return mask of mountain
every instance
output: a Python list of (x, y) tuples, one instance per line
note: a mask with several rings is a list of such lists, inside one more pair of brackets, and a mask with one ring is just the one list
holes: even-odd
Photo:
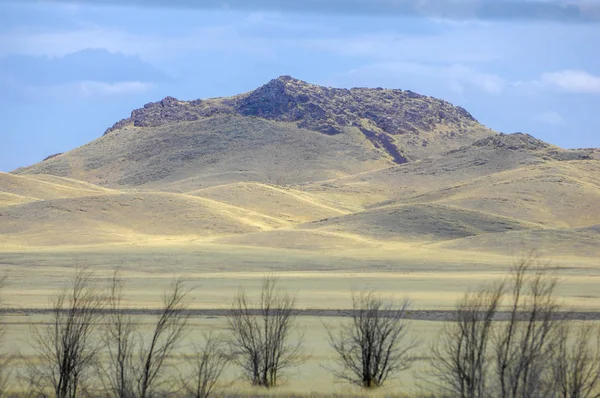
[(341, 89), (317, 86), (284, 75), (253, 91), (232, 97), (182, 101), (169, 97), (131, 112), (131, 117), (118, 122), (95, 141), (0, 177), (0, 248), (129, 244), (161, 244), (208, 245), (227, 252), (255, 247), (281, 254), (288, 250), (323, 253), (353, 251), (368, 259), (381, 252), (404, 252), (441, 253), (445, 258), (460, 250), (502, 254), (519, 249), (536, 249), (543, 255), (592, 258), (600, 254), (600, 151), (596, 149), (565, 150), (523, 133), (499, 134), (481, 125), (463, 108), (409, 91), (365, 88)]
[(340, 177), (421, 159), (469, 144), (478, 139), (492, 136), (496, 133), (478, 123), (466, 110), (441, 100), (416, 94), (410, 91), (360, 88), (341, 89), (316, 86), (284, 75), (251, 92), (232, 97), (190, 101), (182, 101), (169, 97), (133, 111), (130, 118), (118, 122), (96, 141), (68, 153), (55, 156), (35, 165), (18, 170), (14, 173), (50, 174), (78, 179), (108, 187), (143, 187), (173, 191), (183, 191), (226, 183), (254, 181), (281, 184), (303, 183)]

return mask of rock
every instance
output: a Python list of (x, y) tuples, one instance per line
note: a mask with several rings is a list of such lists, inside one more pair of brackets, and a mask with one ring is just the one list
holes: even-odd
[(61, 152), (59, 153), (57, 153), (50, 155), (43, 159), (43, 161), (46, 161), (61, 155), (64, 153)]
[[(363, 120), (368, 119), (375, 130), (374, 135), (364, 134), (374, 144), (386, 151), (398, 163), (405, 162), (405, 158), (395, 146), (393, 138), (384, 139), (382, 135), (417, 135), (437, 131), (439, 126), (451, 125), (453, 131), (457, 131), (454, 136), (444, 135), (446, 140), (457, 140), (459, 135), (466, 135), (465, 125), (478, 125), (477, 121), (463, 108), (455, 106), (445, 101), (417, 94), (411, 91), (383, 89), (357, 88), (347, 89), (326, 87), (310, 84), (288, 76), (282, 76), (248, 93), (232, 97), (189, 101), (181, 101), (172, 97), (167, 97), (158, 102), (146, 104), (143, 108), (133, 111), (130, 118), (120, 121), (106, 131), (105, 134), (129, 125), (140, 127), (155, 127), (171, 123), (196, 120), (220, 114), (251, 116), (277, 121), (296, 123), (298, 127), (332, 135), (341, 134), (347, 126), (361, 126)], [(495, 145), (509, 145), (502, 141), (498, 141)]]
[(518, 132), (511, 134), (505, 134), (501, 133), (497, 135), (484, 138), (473, 143), (474, 146), (479, 147), (490, 147), (501, 148), (511, 150), (540, 150), (550, 148), (549, 144), (537, 139), (530, 135)]

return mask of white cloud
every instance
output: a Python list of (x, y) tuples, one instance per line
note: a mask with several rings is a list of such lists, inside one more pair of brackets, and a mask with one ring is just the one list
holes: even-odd
[(136, 34), (117, 28), (90, 26), (74, 30), (36, 33), (24, 32), (11, 32), (0, 35), (0, 56), (15, 54), (41, 56), (60, 57), (87, 49), (104, 49), (112, 53), (116, 53), (139, 56), (142, 60), (149, 62), (166, 59), (193, 51), (217, 50), (224, 52), (234, 52), (260, 54), (270, 54), (269, 46), (265, 46), (265, 39), (245, 36), (238, 32), (238, 27), (226, 25), (217, 25), (190, 29), (186, 34), (179, 36), (174, 36), (147, 34)]
[(501, 42), (492, 47), (486, 39), (469, 29), (457, 31), (451, 31), (436, 35), (404, 34), (389, 32), (382, 32), (369, 34), (345, 35), (317, 38), (309, 38), (298, 44), (309, 48), (345, 56), (368, 57), (381, 60), (416, 62), (478, 63), (501, 60), (509, 49)]
[(600, 94), (600, 77), (588, 73), (580, 70), (565, 70), (560, 72), (546, 73), (542, 74), (539, 82), (543, 85), (560, 89), (568, 92), (577, 93), (581, 93)]
[(535, 115), (534, 119), (539, 122), (548, 125), (555, 126), (559, 126), (567, 124), (565, 120), (561, 115), (554, 111), (548, 111)]
[(349, 72), (350, 75), (361, 76), (367, 75), (388, 78), (392, 77), (398, 81), (400, 87), (409, 88), (414, 82), (426, 82), (432, 85), (441, 86), (456, 93), (462, 94), (470, 90), (474, 90), (494, 95), (502, 93), (507, 85), (504, 79), (497, 75), (480, 71), (471, 67), (460, 64), (454, 64), (446, 66), (433, 66), (425, 64), (406, 62), (386, 62), (368, 65), (361, 68), (356, 68)]
[(555, 72), (543, 73), (538, 79), (529, 81), (518, 81), (511, 83), (511, 86), (517, 89), (522, 93), (533, 95), (545, 91), (551, 90), (561, 92), (580, 94), (600, 94), (600, 77), (581, 70), (564, 70)]
[(458, 86), (469, 86), (481, 90), (490, 94), (499, 94), (503, 92), (506, 86), (506, 82), (498, 75), (478, 71), (470, 67), (458, 64), (448, 67), (439, 69), (443, 74), (447, 74), (450, 79)]
[(112, 83), (96, 81), (80, 81), (63, 84), (43, 85), (28, 85), (16, 82), (9, 79), (4, 79), (0, 75), (0, 90), (13, 96), (29, 101), (50, 101), (73, 100), (82, 100), (108, 98), (143, 94), (152, 90), (156, 86), (152, 83), (135, 81), (128, 81)]
[(125, 82), (110, 83), (94, 81), (83, 81), (72, 84), (66, 87), (72, 89), (82, 97), (86, 98), (102, 96), (102, 97), (111, 96), (134, 95), (144, 93), (150, 90), (154, 86), (151, 83), (135, 81)]

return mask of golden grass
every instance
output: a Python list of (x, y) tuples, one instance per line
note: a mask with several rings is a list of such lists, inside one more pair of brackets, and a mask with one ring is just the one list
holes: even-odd
[[(378, 397), (391, 396), (418, 396), (428, 391), (433, 380), (429, 360), (429, 347), (434, 342), (445, 323), (430, 321), (408, 321), (410, 337), (416, 340), (419, 345), (414, 353), (418, 359), (409, 370), (400, 373), (379, 390), (368, 392), (335, 378), (330, 370), (336, 367), (335, 355), (329, 344), (326, 327), (330, 328), (334, 333), (350, 321), (346, 318), (299, 316), (293, 337), (297, 338), (297, 332), (304, 334), (304, 345), (302, 351), (303, 363), (286, 371), (281, 379), (281, 385), (269, 391), (259, 388), (254, 388), (241, 378), (239, 370), (233, 365), (227, 368), (221, 381), (222, 388), (229, 395), (251, 396), (255, 395), (280, 397), (285, 396), (325, 396), (329, 395)], [(16, 361), (12, 365), (17, 372), (24, 369), (24, 361), (39, 361), (31, 344), (32, 327), (39, 327), (49, 320), (48, 315), (31, 314), (29, 315), (9, 315), (4, 317), (6, 332), (4, 339), (5, 348), (10, 341), (10, 349), (21, 354), (23, 358)], [(211, 332), (217, 334), (226, 333), (226, 319), (222, 317), (205, 317), (195, 316), (190, 318), (189, 332), (174, 354), (172, 361), (177, 364), (180, 371), (184, 371), (183, 358), (192, 351), (194, 345), (202, 342), (204, 332)], [(151, 316), (142, 315), (134, 317), (142, 332), (147, 332), (151, 328), (155, 318)]]
[(215, 187), (198, 190), (187, 193), (195, 196), (212, 199), (217, 201), (244, 208), (283, 220), (295, 223), (301, 223), (349, 213), (349, 210), (344, 210), (343, 205), (329, 201), (318, 199), (307, 193), (293, 189), (257, 183), (247, 183), (227, 184)]
[(27, 201), (78, 197), (93, 195), (116, 193), (115, 191), (79, 181), (60, 177), (40, 175), (31, 175), (23, 176), (0, 172), (0, 194), (9, 194), (16, 195), (29, 199)]
[[(239, 287), (244, 287), (251, 292), (259, 290), (261, 278), (269, 271), (277, 271), (284, 286), (298, 295), (298, 305), (302, 308), (331, 309), (348, 308), (350, 290), (371, 289), (400, 298), (410, 297), (416, 309), (451, 309), (465, 291), (486, 282), (503, 278), (515, 260), (514, 256), (494, 255), (482, 255), (476, 252), (436, 249), (410, 249), (409, 245), (393, 248), (329, 251), (313, 251), (225, 245), (221, 244), (173, 242), (169, 245), (150, 244), (137, 246), (111, 245), (90, 247), (56, 248), (0, 252), (0, 272), (8, 274), (9, 284), (5, 288), (8, 306), (17, 308), (46, 307), (48, 303), (47, 297), (67, 286), (69, 276), (77, 266), (90, 266), (100, 277), (108, 278), (116, 266), (120, 267), (128, 284), (127, 301), (131, 307), (146, 308), (158, 305), (156, 292), (162, 290), (174, 276), (183, 276), (194, 288), (195, 305), (199, 308), (227, 308)], [(578, 257), (548, 258), (563, 281), (559, 296), (566, 304), (578, 310), (600, 310), (600, 296), (597, 287), (600, 282), (600, 271), (595, 260)]]

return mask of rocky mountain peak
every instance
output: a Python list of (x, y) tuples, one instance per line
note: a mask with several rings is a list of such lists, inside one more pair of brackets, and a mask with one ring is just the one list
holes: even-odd
[(297, 127), (331, 135), (344, 134), (349, 128), (358, 129), (377, 148), (387, 153), (395, 163), (402, 163), (408, 160), (398, 142), (412, 145), (414, 154), (422, 152), (436, 136), (441, 134), (451, 150), (494, 133), (482, 126), (464, 109), (439, 99), (418, 94), (408, 90), (373, 88), (336, 88), (314, 85), (289, 76), (281, 76), (250, 92), (232, 97), (189, 101), (181, 101), (172, 97), (167, 97), (158, 102), (146, 104), (143, 108), (133, 111), (130, 118), (122, 120), (107, 130), (105, 134), (132, 124), (138, 127), (155, 127), (173, 123), (194, 121), (222, 114), (258, 117), (272, 121), (296, 123)]

